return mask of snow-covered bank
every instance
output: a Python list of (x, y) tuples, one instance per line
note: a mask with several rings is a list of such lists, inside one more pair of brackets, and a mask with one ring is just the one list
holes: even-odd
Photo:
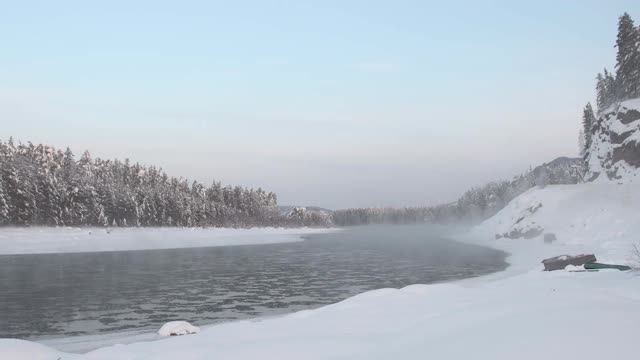
[(33, 228), (0, 228), (0, 255), (15, 254), (62, 253), (164, 249), (220, 246), (281, 243), (301, 241), (300, 235), (332, 231), (337, 229), (301, 228), (259, 228), (241, 229), (219, 228), (70, 228), (58, 228), (37, 227)]
[[(537, 359), (553, 354), (553, 358), (597, 359), (631, 355), (637, 351), (636, 339), (638, 329), (640, 293), (637, 286), (638, 279), (631, 274), (610, 272), (592, 273), (529, 274), (470, 288), (451, 284), (411, 286), (400, 290), (386, 289), (366, 293), (334, 305), (261, 322), (240, 322), (211, 327), (198, 334), (159, 341), (104, 348), (84, 355), (81, 359), (273, 359), (467, 359), (472, 356), (477, 359)], [(66, 354), (58, 354), (63, 360), (71, 357)]]
[[(547, 186), (546, 188), (534, 188), (516, 198), (497, 214), (472, 230), (467, 237), (468, 240), (503, 250), (512, 253), (509, 262), (513, 265), (506, 271), (510, 273), (539, 269), (542, 258), (564, 254), (595, 253), (599, 261), (625, 264), (630, 261), (631, 252), (634, 244), (640, 245), (640, 184), (589, 184)], [(518, 238), (514, 239), (505, 238), (495, 239), (506, 234), (523, 234), (532, 229), (541, 234), (533, 239)], [(550, 245), (544, 245), (541, 238), (543, 233), (553, 233), (558, 239)]]
[[(625, 262), (640, 230), (640, 187), (636, 185), (586, 185), (550, 186), (544, 189), (533, 189), (520, 196), (494, 217), (472, 231), (466, 240), (510, 251), (512, 267), (504, 273), (452, 284), (414, 285), (401, 289), (384, 289), (368, 292), (329, 306), (262, 321), (243, 321), (209, 327), (197, 334), (158, 341), (106, 347), (78, 357), (82, 359), (253, 359), (257, 358), (300, 359), (477, 359), (497, 360), (502, 359), (578, 358), (582, 359), (635, 358), (639, 352), (636, 339), (640, 329), (640, 274), (632, 272), (606, 271), (584, 273), (560, 271), (543, 272), (540, 262), (545, 256), (591, 252), (604, 261)], [(556, 234), (558, 240), (552, 244), (544, 244), (540, 236), (529, 239), (495, 239), (495, 234), (536, 227)], [(0, 341), (0, 358), (12, 347), (16, 343)], [(63, 360), (76, 356), (56, 353)]]

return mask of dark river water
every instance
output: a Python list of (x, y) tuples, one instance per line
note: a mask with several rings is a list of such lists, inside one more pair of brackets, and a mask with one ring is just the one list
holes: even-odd
[(157, 330), (163, 323), (172, 320), (185, 320), (197, 325), (292, 312), (334, 303), (364, 291), (388, 287), (400, 288), (411, 284), (441, 282), (487, 274), (506, 268), (505, 254), (496, 250), (455, 242), (447, 239), (431, 228), (415, 227), (371, 227), (355, 228), (335, 233), (308, 236), (306, 241), (294, 243), (163, 250), (0, 256), (0, 337), (36, 338), (96, 334), (137, 329)]

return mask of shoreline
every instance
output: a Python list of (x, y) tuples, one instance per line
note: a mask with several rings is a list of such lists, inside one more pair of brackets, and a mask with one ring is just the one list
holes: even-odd
[[(153, 342), (168, 339), (157, 335), (155, 329), (138, 330), (132, 329), (123, 331), (100, 334), (69, 336), (35, 338), (25, 339), (51, 347), (57, 350), (79, 354), (84, 354), (105, 347), (120, 344), (131, 344), (141, 342)], [(484, 278), (495, 276), (506, 271), (512, 266), (507, 260), (510, 254), (500, 249), (476, 242), (463, 240), (459, 235), (443, 235), (447, 240), (476, 246), (480, 246), (493, 249), (505, 253), (506, 268), (491, 273), (459, 279), (440, 281), (429, 283), (416, 283), (405, 286), (425, 286), (445, 284), (469, 284), (483, 281)], [(203, 324), (196, 324), (203, 330), (234, 323), (259, 322), (291, 316), (299, 312), (313, 311), (334, 305), (369, 292), (387, 289), (401, 290), (403, 288), (380, 288), (359, 293), (334, 303), (312, 308), (274, 315), (265, 315), (256, 317)], [(310, 236), (321, 233), (307, 233), (299, 236), (304, 241), (308, 241)], [(339, 231), (345, 228), (337, 228), (332, 230)]]
[(271, 244), (303, 241), (302, 236), (310, 234), (336, 232), (340, 228), (273, 228), (275, 227), (238, 229), (230, 228), (173, 228), (165, 227), (143, 228), (112, 228), (108, 232), (106, 228), (48, 227), (35, 227), (27, 228), (8, 227), (0, 229), (0, 255), (25, 255), (75, 253), (151, 250), (159, 250), (223, 246)]
[[(112, 332), (68, 336), (60, 335), (47, 335), (29, 338), (23, 338), (24, 340), (36, 342), (53, 348), (60, 351), (82, 354), (104, 347), (119, 344), (129, 344), (139, 342), (146, 342), (162, 340), (166, 338), (156, 335), (156, 328), (148, 328), (144, 329), (136, 328)], [(242, 319), (218, 321), (211, 323), (193, 323), (204, 329), (231, 323), (248, 321), (251, 322), (259, 322), (291, 315), (301, 311), (312, 311), (347, 300), (352, 297), (360, 295), (366, 292), (355, 294), (334, 303), (303, 309), (293, 310), (289, 312), (281, 314), (268, 314)], [(488, 274), (476, 275), (461, 279), (445, 280), (428, 283), (418, 283), (407, 285), (429, 285), (453, 283), (471, 281), (501, 272), (508, 268), (509, 264), (505, 262), (505, 268)], [(459, 240), (452, 231), (450, 234), (446, 233), (440, 235), (448, 241), (462, 243), (467, 243)], [(308, 241), (315, 235), (320, 235), (323, 233), (316, 232), (300, 235), (301, 241)], [(487, 246), (468, 243), (471, 246), (481, 246), (487, 248)], [(339, 229), (331, 229), (337, 231), (344, 230), (344, 228)], [(401, 231), (402, 227), (397, 230)], [(374, 291), (379, 289), (369, 290)]]

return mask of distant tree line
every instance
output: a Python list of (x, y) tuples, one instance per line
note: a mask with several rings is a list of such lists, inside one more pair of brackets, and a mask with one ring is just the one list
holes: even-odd
[(317, 211), (311, 210), (305, 207), (293, 207), (292, 209), (284, 214), (288, 222), (297, 225), (305, 226), (310, 227), (328, 227), (333, 226), (333, 222), (331, 216), (331, 212), (327, 213), (323, 211)]
[[(381, 208), (356, 208), (335, 211), (332, 215), (333, 222), (339, 226), (377, 224), (440, 223), (453, 223), (473, 225), (493, 215), (505, 206), (511, 200), (525, 191), (535, 186), (544, 186), (550, 184), (574, 184), (580, 182), (585, 171), (584, 162), (580, 159), (572, 159), (560, 158), (530, 171), (511, 180), (493, 182), (479, 188), (473, 188), (453, 203), (431, 207)], [(616, 103), (626, 100), (640, 97), (640, 27), (636, 27), (632, 18), (627, 12), (618, 19), (618, 32), (615, 46), (617, 49), (615, 71), (611, 72), (606, 68), (596, 76), (596, 111), (589, 102), (583, 108), (582, 125), (578, 139), (580, 152), (586, 160), (592, 142), (592, 137), (598, 116)]]
[(196, 227), (309, 226), (341, 226), (375, 224), (446, 223), (474, 224), (493, 215), (519, 194), (536, 185), (575, 183), (579, 181), (579, 167), (575, 159), (561, 158), (532, 170), (509, 181), (492, 182), (482, 187), (469, 190), (454, 203), (428, 207), (388, 208), (363, 208), (339, 210), (334, 212), (310, 211), (302, 207), (294, 207), (283, 212), (278, 209), (276, 194), (262, 190), (221, 184), (215, 181), (208, 186), (198, 182), (169, 176), (159, 168), (124, 161), (93, 158), (86, 150), (77, 161), (69, 147), (64, 151), (43, 144), (21, 143), (15, 144), (12, 138), (6, 142), (0, 141), (0, 225), (103, 226), (173, 226)]
[[(598, 73), (596, 77), (596, 95), (597, 113), (600, 114), (617, 102), (640, 97), (640, 27), (636, 27), (633, 20), (629, 14), (625, 12), (618, 20), (618, 29), (615, 47), (617, 48), (615, 74), (605, 68), (602, 73)], [(583, 111), (581, 135), (579, 139), (580, 153), (586, 154), (591, 145), (591, 139), (596, 118), (592, 105), (588, 102)]]
[(314, 216), (282, 214), (277, 210), (277, 196), (273, 193), (262, 190), (230, 185), (224, 186), (218, 181), (208, 186), (198, 182), (169, 176), (159, 168), (123, 161), (94, 158), (86, 151), (77, 161), (69, 147), (64, 151), (40, 144), (14, 144), (13, 138), (5, 142), (0, 141), (0, 225), (110, 226), (206, 226), (223, 227), (327, 225)]
[(457, 201), (447, 204), (428, 207), (386, 208), (354, 208), (334, 211), (332, 215), (332, 222), (339, 226), (344, 226), (378, 224), (415, 224), (419, 223), (473, 225), (478, 223), (494, 215), (516, 197), (527, 190), (535, 186), (544, 186), (554, 184), (575, 184), (581, 181), (581, 159), (569, 158), (559, 158), (549, 163), (542, 165), (510, 180), (499, 181), (490, 183), (478, 188), (473, 188), (464, 193)]

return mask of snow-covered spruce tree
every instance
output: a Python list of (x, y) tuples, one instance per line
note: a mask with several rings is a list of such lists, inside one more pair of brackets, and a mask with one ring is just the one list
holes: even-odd
[(602, 113), (607, 106), (607, 102), (605, 86), (605, 79), (602, 73), (598, 73), (596, 77), (596, 103), (598, 113)]
[(618, 100), (619, 92), (618, 88), (618, 84), (612, 73), (605, 68), (603, 73), (598, 73), (596, 80), (596, 98), (597, 110), (598, 114), (602, 113), (613, 104)]
[(586, 153), (585, 136), (583, 129), (579, 129), (578, 143), (579, 155), (582, 157), (584, 157)]
[(24, 152), (22, 147), (16, 148), (11, 144), (10, 149), (11, 156), (4, 161), (0, 170), (7, 196), (10, 201), (9, 208), (9, 219), (10, 223), (18, 225), (28, 225), (33, 223), (36, 218), (37, 213), (35, 191), (33, 180), (36, 176), (33, 167), (29, 166), (29, 158)]
[(590, 102), (586, 104), (586, 105), (583, 111), (582, 124), (583, 126), (582, 133), (584, 136), (584, 148), (580, 150), (582, 154), (586, 153), (587, 149), (591, 146), (592, 134), (592, 127), (596, 121), (596, 117)]
[(1, 176), (0, 179), (0, 225), (5, 224), (9, 222), (9, 209), (8, 205), (7, 196), (4, 190), (4, 187), (3, 182)]
[(618, 92), (619, 94), (617, 82), (613, 74), (605, 68), (604, 71), (605, 96), (606, 98), (606, 107), (610, 106), (618, 100)]
[(630, 15), (626, 12), (619, 18), (616, 45), (617, 49), (616, 64), (616, 79), (617, 87), (616, 100), (623, 100), (640, 96), (640, 37), (640, 31), (636, 28)]

